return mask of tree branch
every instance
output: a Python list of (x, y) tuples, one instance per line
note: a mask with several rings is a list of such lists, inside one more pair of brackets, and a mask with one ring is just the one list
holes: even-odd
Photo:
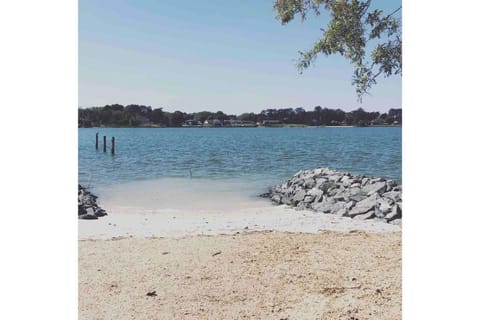
[(395, 14), (396, 13), (403, 8), (402, 7), (401, 5), (400, 7), (393, 11), (393, 12), (386, 16), (386, 18), (388, 18)]

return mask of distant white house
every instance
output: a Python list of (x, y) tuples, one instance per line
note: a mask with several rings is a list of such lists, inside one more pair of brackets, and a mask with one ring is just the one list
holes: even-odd
[(189, 120), (188, 119), (185, 123), (185, 126), (200, 126), (202, 125), (200, 121), (193, 119)]
[(220, 120), (216, 119), (208, 119), (204, 121), (204, 125), (207, 126), (222, 126), (222, 122)]

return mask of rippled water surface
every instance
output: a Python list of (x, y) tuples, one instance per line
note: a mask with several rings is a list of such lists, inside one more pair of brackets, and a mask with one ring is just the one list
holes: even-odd
[[(83, 128), (79, 129), (79, 182), (94, 187), (112, 186), (121, 183), (179, 177), (219, 181), (238, 181), (249, 182), (254, 189), (280, 182), (302, 169), (310, 169), (318, 167), (328, 167), (357, 174), (386, 177), (401, 180), (401, 128), (387, 127), (353, 128), (341, 128), (310, 128)], [(110, 153), (111, 136), (116, 138), (116, 153), (114, 157)], [(102, 152), (103, 135), (107, 136), (107, 153)], [(95, 133), (99, 131), (99, 151), (95, 150)]]

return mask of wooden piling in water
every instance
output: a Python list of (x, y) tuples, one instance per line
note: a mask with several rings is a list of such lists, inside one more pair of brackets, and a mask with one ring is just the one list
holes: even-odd
[(96, 150), (98, 150), (98, 137), (99, 133), (97, 131), (96, 135), (95, 146)]
[(111, 142), (111, 154), (114, 155), (115, 153), (115, 137), (112, 137)]
[(103, 152), (106, 152), (106, 136), (103, 136)]

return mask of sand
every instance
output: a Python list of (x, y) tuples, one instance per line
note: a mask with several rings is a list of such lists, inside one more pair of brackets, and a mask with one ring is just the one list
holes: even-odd
[(121, 184), (100, 193), (99, 202), (110, 214), (97, 220), (79, 220), (79, 319), (358, 319), (401, 319), (401, 227), (374, 220), (365, 221), (272, 205), (269, 200), (248, 196), (247, 186), (236, 183), (209, 183), (207, 189), (203, 181), (163, 180)]
[(110, 214), (97, 220), (79, 220), (79, 239), (110, 239), (114, 237), (181, 237), (195, 235), (205, 235), (234, 234), (245, 230), (254, 231), (272, 231), (314, 233), (322, 231), (339, 231), (343, 232), (354, 231), (383, 232), (393, 232), (400, 231), (402, 227), (375, 220), (359, 220), (328, 214), (321, 214), (306, 210), (297, 210), (284, 206), (272, 206), (267, 201), (267, 205), (250, 208), (244, 208), (230, 211), (220, 210), (167, 210), (138, 213), (123, 212), (119, 210), (109, 210)]
[(292, 233), (283, 231), (260, 231), (223, 235), (193, 235), (164, 238), (153, 238), (131, 237), (109, 240), (79, 240), (79, 319), (350, 319), (401, 319), (401, 232), (352, 232), (328, 231), (313, 233)]
[(251, 195), (260, 193), (257, 181), (249, 183), (239, 181), (206, 181), (199, 179), (173, 179), (164, 178), (158, 179), (117, 184), (97, 191), (99, 205), (107, 211), (109, 215), (96, 220), (79, 220), (79, 239), (107, 239), (124, 236), (145, 237), (181, 237), (195, 235), (217, 235), (222, 233), (233, 234), (246, 228), (250, 231), (275, 231), (316, 233), (320, 231), (340, 231), (345, 232), (355, 230), (373, 232), (389, 232), (400, 231), (401, 227), (374, 220), (359, 220), (328, 214), (321, 214), (306, 210), (297, 210), (284, 205), (276, 206), (270, 200)]

